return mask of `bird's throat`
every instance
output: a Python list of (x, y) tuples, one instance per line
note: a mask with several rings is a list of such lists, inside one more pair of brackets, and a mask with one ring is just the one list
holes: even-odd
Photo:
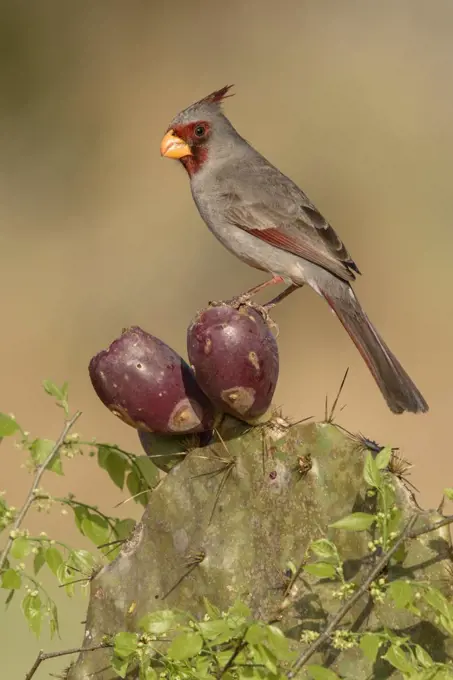
[(207, 160), (207, 151), (205, 148), (199, 147), (193, 149), (192, 155), (185, 156), (180, 159), (180, 161), (186, 170), (189, 176), (192, 176), (198, 172)]

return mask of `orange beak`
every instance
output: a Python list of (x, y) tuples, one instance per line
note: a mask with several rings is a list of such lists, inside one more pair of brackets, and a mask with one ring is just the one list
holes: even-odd
[(162, 156), (174, 159), (180, 159), (186, 156), (192, 155), (190, 148), (182, 139), (173, 134), (173, 130), (170, 129), (165, 135), (161, 141), (160, 150)]

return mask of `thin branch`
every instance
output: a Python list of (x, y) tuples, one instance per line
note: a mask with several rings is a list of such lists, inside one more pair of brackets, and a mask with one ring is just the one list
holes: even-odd
[(66, 437), (72, 427), (80, 416), (81, 412), (77, 411), (73, 417), (65, 422), (65, 425), (52, 450), (42, 464), (37, 467), (33, 482), (26, 499), (14, 522), (10, 531), (9, 537), (3, 550), (0, 556), (0, 571), (2, 571), (8, 556), (14, 540), (11, 536), (11, 533), (16, 532), (21, 525), (35, 498), (35, 491), (39, 486), (40, 481), (45, 471), (56, 456)]
[[(329, 638), (343, 618), (362, 597), (369, 588), (375, 579), (381, 572), (388, 563), (393, 555), (399, 548), (411, 535), (413, 527), (420, 515), (416, 514), (411, 517), (402, 533), (391, 549), (384, 553), (370, 572), (360, 587), (354, 594), (340, 609), (330, 620), (324, 630), (314, 642), (309, 646), (307, 650), (300, 655), (287, 675), (288, 678), (293, 678), (298, 671)], [(419, 533), (425, 533), (424, 529)]]
[(43, 661), (50, 659), (64, 656), (78, 653), (94, 651), (105, 648), (109, 648), (113, 647), (113, 643), (103, 643), (89, 647), (72, 648), (60, 651), (45, 653), (41, 650), (29, 672), (25, 675), (25, 680), (31, 680), (31, 679)]
[(66, 583), (59, 584), (58, 588), (64, 588), (64, 587), (82, 582), (86, 583), (90, 582), (91, 578), (90, 576), (86, 576), (86, 577), (76, 579), (69, 581), (64, 582)]
[(453, 523), (453, 515), (449, 515), (438, 521), (428, 526), (415, 531), (411, 531), (406, 537), (410, 539), (413, 539), (430, 532), (435, 531), (444, 526), (449, 525)]
[(240, 653), (246, 645), (245, 638), (248, 629), (247, 626), (239, 639), (235, 648), (232, 654), (224, 666), (218, 674), (218, 680), (221, 680), (227, 672), (232, 666), (234, 662)]
[[(62, 505), (66, 505), (72, 508), (77, 507), (84, 508), (93, 512), (106, 521), (113, 532), (118, 535), (115, 525), (115, 521), (112, 517), (107, 515), (101, 511), (95, 506), (80, 501), (75, 498), (65, 497), (55, 497), (52, 499)], [(41, 498), (37, 495), (37, 499)]]

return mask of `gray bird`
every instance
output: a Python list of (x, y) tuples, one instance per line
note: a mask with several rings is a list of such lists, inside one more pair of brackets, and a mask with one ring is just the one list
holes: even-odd
[(351, 286), (360, 271), (337, 234), (299, 187), (252, 147), (236, 130), (223, 113), (221, 105), (232, 86), (226, 86), (186, 108), (174, 118), (161, 142), (161, 155), (180, 160), (189, 176), (192, 195), (201, 216), (211, 231), (226, 248), (249, 265), (272, 274), (273, 278), (248, 292), (253, 294), (269, 285), (284, 282), (290, 285), (279, 299), (306, 283), (325, 299), (343, 325), (365, 361), (392, 412), (399, 414), (405, 411), (416, 413), (428, 411), (428, 404), (365, 314)]

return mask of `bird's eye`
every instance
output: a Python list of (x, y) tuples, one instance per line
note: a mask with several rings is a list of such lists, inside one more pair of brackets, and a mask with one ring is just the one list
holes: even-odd
[(204, 136), (206, 131), (206, 130), (205, 126), (201, 125), (197, 125), (194, 130), (195, 136), (200, 138)]

